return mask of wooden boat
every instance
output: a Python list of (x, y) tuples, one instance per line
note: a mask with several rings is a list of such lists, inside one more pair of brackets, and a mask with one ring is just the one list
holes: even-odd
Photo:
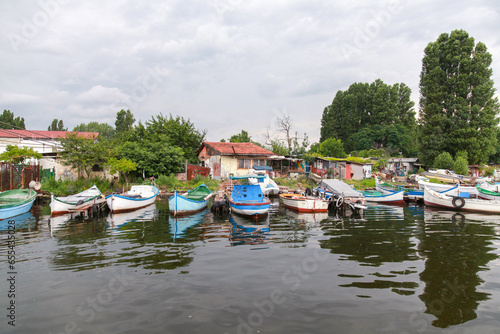
[(10, 218), (21, 214), (30, 211), (34, 201), (35, 201), (37, 194), (34, 190), (28, 189), (17, 189), (13, 190), (8, 190), (0, 193), (0, 219)]
[(403, 190), (394, 185), (384, 182), (377, 176), (375, 176), (375, 180), (376, 190), (382, 193), (383, 194), (392, 194), (401, 190)]
[(155, 200), (159, 193), (159, 189), (152, 185), (133, 185), (129, 191), (124, 193), (118, 194), (111, 194), (106, 197), (106, 201), (109, 209), (112, 213), (129, 211), (144, 207), (149, 205), (155, 202)]
[[(458, 184), (435, 183), (426, 181), (422, 179), (418, 180), (419, 188), (423, 189), (426, 188), (439, 192), (448, 191), (446, 190), (454, 189), (457, 185)], [(464, 186), (460, 185), (460, 191), (463, 192), (467, 192), (473, 195), (478, 195), (479, 193), (475, 186)]]
[(285, 207), (300, 212), (310, 213), (319, 212), (327, 212), (330, 202), (328, 200), (315, 197), (286, 193), (288, 194), (280, 194), (279, 196)]
[(476, 184), (476, 188), (478, 191), (478, 197), (483, 199), (492, 200), (500, 199), (500, 193), (499, 184), (491, 184), (487, 183), (489, 184), (477, 185)]
[(169, 197), (169, 210), (174, 216), (188, 214), (196, 212), (201, 210), (206, 207), (210, 199), (213, 195), (212, 191), (203, 183), (184, 194), (180, 195), (175, 191), (173, 196)]
[(374, 202), (383, 204), (400, 205), (405, 205), (404, 196), (404, 190), (393, 192), (394, 193), (385, 194), (379, 191), (361, 191), (365, 197), (366, 202)]
[[(425, 205), (439, 207), (461, 211), (468, 211), (497, 214), (500, 214), (500, 200), (487, 200), (476, 198), (464, 197), (460, 196), (460, 190), (453, 188), (444, 192), (437, 192), (426, 187), (424, 190), (424, 199)], [(449, 194), (454, 192), (452, 190), (457, 190), (459, 195), (459, 196), (451, 195)]]
[(57, 197), (51, 194), (51, 201), (49, 205), (51, 210), (51, 215), (57, 215), (67, 213), (75, 209), (79, 206), (86, 204), (90, 204), (94, 202), (101, 197), (101, 191), (94, 184), (92, 187), (81, 192), (76, 194), (63, 197)]
[[(233, 186), (231, 194), (228, 199), (231, 210), (236, 213), (247, 216), (252, 216), (265, 215), (268, 213), (270, 206), (270, 202), (269, 198), (265, 197), (259, 185), (253, 184), (237, 184)], [(232, 176), (230, 180), (247, 180), (250, 176), (246, 175), (247, 176)], [(260, 176), (251, 176), (253, 179)]]

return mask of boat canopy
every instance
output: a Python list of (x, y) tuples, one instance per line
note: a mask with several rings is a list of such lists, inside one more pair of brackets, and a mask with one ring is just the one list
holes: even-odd
[(264, 179), (268, 176), (264, 175), (244, 175), (240, 176), (230, 176), (230, 179), (235, 180), (246, 179), (253, 178), (260, 179)]
[(364, 195), (360, 192), (355, 190), (350, 186), (344, 182), (340, 180), (332, 179), (323, 179), (320, 184), (319, 187), (323, 188), (330, 191), (335, 194), (347, 197), (364, 197)]
[(257, 171), (258, 170), (269, 171), (273, 171), (273, 168), (270, 166), (266, 166), (256, 165), (252, 167), (253, 169)]

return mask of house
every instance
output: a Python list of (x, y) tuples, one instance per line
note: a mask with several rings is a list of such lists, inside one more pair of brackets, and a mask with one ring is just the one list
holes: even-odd
[(316, 157), (314, 161), (312, 162), (311, 171), (323, 178), (338, 178), (347, 180), (352, 179), (358, 180), (371, 177), (373, 163), (369, 162), (359, 162), (343, 159), (333, 159)]
[(418, 162), (418, 158), (410, 158), (394, 157), (387, 160), (387, 165), (386, 170), (392, 173), (396, 176), (405, 176), (409, 174), (415, 174), (419, 171), (417, 170), (423, 165)]
[(255, 165), (267, 165), (267, 158), (274, 155), (274, 153), (259, 146), (252, 143), (213, 142), (203, 142), (201, 146), (198, 150), (198, 157), (204, 167), (211, 167), (211, 177), (218, 180), (225, 179), (232, 175), (237, 176), (246, 175), (251, 167)]
[[(58, 154), (62, 147), (60, 139), (74, 132), (68, 131), (40, 131), (26, 130), (0, 129), (0, 154), (6, 150), (7, 145), (30, 148), (37, 152), (42, 154), (42, 158), (38, 161), (42, 171), (45, 170), (50, 170), (52, 175), (57, 179), (62, 178), (77, 178), (76, 172), (69, 167), (62, 164), (61, 159)], [(78, 136), (91, 139), (97, 137), (100, 133), (92, 132), (77, 132)], [(97, 172), (97, 174), (102, 174), (102, 172)]]

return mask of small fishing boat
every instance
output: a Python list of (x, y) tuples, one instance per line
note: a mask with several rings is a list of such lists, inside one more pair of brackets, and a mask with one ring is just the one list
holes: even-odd
[(489, 184), (477, 185), (476, 184), (476, 188), (478, 191), (478, 197), (483, 199), (492, 200), (500, 199), (500, 193), (499, 184), (497, 183), (493, 184), (487, 183)]
[(64, 214), (76, 209), (77, 207), (82, 205), (87, 204), (95, 203), (101, 196), (101, 191), (94, 184), (93, 186), (79, 193), (63, 197), (57, 197), (51, 194), (51, 201), (49, 205), (51, 210), (51, 216), (62, 214)]
[(129, 211), (144, 207), (149, 205), (155, 202), (155, 200), (159, 193), (159, 189), (152, 185), (133, 185), (129, 191), (119, 194), (111, 194), (106, 197), (106, 201), (109, 209), (112, 213)]
[(169, 210), (174, 216), (179, 215), (190, 214), (199, 211), (203, 209), (208, 205), (209, 199), (213, 196), (213, 192), (203, 183), (202, 184), (182, 195), (175, 191), (173, 196), (169, 197)]
[(393, 192), (394, 193), (385, 194), (379, 191), (373, 191), (367, 190), (362, 192), (365, 197), (366, 202), (374, 202), (383, 204), (400, 205), (405, 205), (404, 196), (404, 190)]
[(0, 193), (0, 219), (10, 218), (21, 214), (30, 211), (34, 201), (35, 201), (37, 194), (34, 190), (28, 189), (16, 189), (12, 190), (8, 190)]
[(286, 193), (279, 196), (285, 207), (300, 212), (308, 213), (321, 212), (327, 212), (330, 202), (329, 200), (319, 198), (315, 197), (302, 195), (298, 194), (294, 194)]
[[(418, 180), (419, 188), (423, 189), (426, 188), (433, 190), (437, 192), (441, 192), (453, 189), (457, 186), (458, 183), (453, 184), (447, 183), (435, 183), (427, 181), (423, 179)], [(467, 192), (473, 195), (478, 195), (478, 191), (475, 186), (464, 186), (460, 185), (460, 191), (463, 192)]]
[[(253, 216), (266, 215), (270, 208), (270, 202), (269, 198), (265, 197), (259, 185), (255, 184), (234, 184), (230, 197), (228, 199), (231, 210), (236, 213), (247, 216)], [(250, 176), (247, 175), (243, 176), (230, 176), (231, 181), (235, 180), (239, 180), (248, 182), (248, 177), (257, 178), (263, 178), (263, 176)]]
[[(444, 192), (437, 192), (428, 188), (424, 188), (424, 199), (425, 205), (439, 207), (461, 211), (468, 211), (497, 214), (500, 214), (500, 200), (486, 200), (477, 198), (465, 197), (461, 196), (460, 190), (456, 189), (460, 186), (456, 186), (456, 187)], [(457, 195), (452, 195), (454, 190)]]
[(390, 195), (404, 190), (403, 197), (404, 199), (413, 200), (419, 200), (423, 199), (423, 189), (407, 188), (400, 186), (392, 185), (386, 182), (380, 180), (379, 176), (375, 176), (376, 190), (386, 195)]

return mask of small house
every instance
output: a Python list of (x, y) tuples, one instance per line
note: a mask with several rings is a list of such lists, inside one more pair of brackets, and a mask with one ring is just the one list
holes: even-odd
[(368, 162), (357, 162), (345, 159), (333, 159), (316, 157), (312, 164), (311, 171), (323, 178), (335, 178), (347, 180), (352, 179), (359, 180), (371, 177), (372, 169), (372, 163)]
[(203, 142), (201, 146), (198, 150), (198, 157), (201, 162), (202, 166), (211, 168), (211, 177), (217, 180), (229, 178), (232, 175), (239, 176), (248, 174), (250, 168), (255, 165), (266, 166), (268, 157), (275, 155), (274, 153), (259, 146), (252, 143), (212, 142)]
[(394, 174), (396, 176), (405, 176), (409, 174), (417, 174), (418, 170), (422, 165), (418, 160), (418, 158), (401, 158), (395, 157), (387, 160), (387, 171)]

